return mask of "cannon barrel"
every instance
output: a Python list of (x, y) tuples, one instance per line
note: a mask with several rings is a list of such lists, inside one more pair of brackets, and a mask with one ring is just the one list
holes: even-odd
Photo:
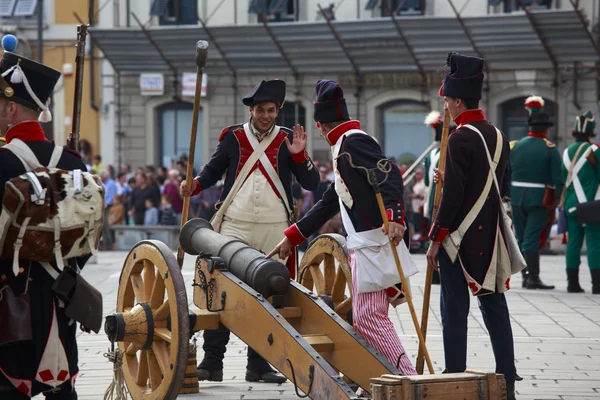
[(288, 269), (281, 263), (272, 259), (266, 259), (264, 254), (236, 239), (229, 238), (214, 231), (211, 224), (203, 219), (198, 218), (188, 221), (182, 228), (179, 239), (182, 247), (188, 254), (195, 255), (206, 253), (222, 259), (231, 273), (265, 297), (276, 295), (285, 294), (290, 286), (290, 277)]

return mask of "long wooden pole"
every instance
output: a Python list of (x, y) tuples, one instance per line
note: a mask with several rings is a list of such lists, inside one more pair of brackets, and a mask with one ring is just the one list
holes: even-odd
[[(430, 374), (434, 374), (434, 369), (425, 344), (424, 338), (422, 334), (412, 300), (412, 297), (408, 285), (407, 279), (404, 274), (396, 247), (392, 241), (389, 242), (401, 282), (404, 294), (406, 298), (413, 321), (419, 340), (419, 348), (425, 356)], [(388, 232), (389, 222), (375, 173), (372, 169), (369, 173), (369, 180), (374, 189), (378, 205), (385, 229)]]
[[(429, 265), (428, 264), (426, 272), (423, 303), (421, 323), (421, 330), (424, 341), (426, 339), (428, 322), (428, 318), (430, 302), (431, 289), (433, 273), (433, 266)], [(446, 151), (449, 133), (450, 123), (450, 116), (449, 111), (445, 110), (443, 125), (438, 170), (445, 171)], [(436, 184), (432, 214), (431, 219), (432, 223), (435, 222), (441, 201), (442, 193), (442, 183), (441, 181)], [(423, 356), (421, 349), (419, 349), (416, 365), (416, 369), (419, 374), (422, 374), (424, 369)]]
[[(202, 80), (203, 70), (206, 63), (208, 52), (208, 42), (200, 40), (196, 46), (196, 59), (197, 71), (192, 124), (190, 139), (190, 144), (188, 158), (188, 162), (186, 174), (186, 187), (191, 190), (192, 186), (194, 158), (195, 152), (198, 123), (198, 119), (200, 110), (200, 104)], [(187, 221), (189, 209), (190, 196), (185, 196), (183, 200), (183, 204), (181, 224), (181, 229)], [(178, 248), (177, 259), (179, 266), (182, 267), (185, 253), (180, 244)]]

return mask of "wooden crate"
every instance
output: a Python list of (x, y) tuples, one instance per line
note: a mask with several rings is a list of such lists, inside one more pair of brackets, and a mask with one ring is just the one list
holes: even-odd
[(483, 400), (506, 400), (506, 383), (503, 374), (490, 373), (475, 371), (467, 371), (463, 373), (409, 376), (387, 375), (371, 379), (371, 400)]

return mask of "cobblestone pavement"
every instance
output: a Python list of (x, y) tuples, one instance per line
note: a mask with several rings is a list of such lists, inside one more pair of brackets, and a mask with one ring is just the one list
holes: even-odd
[[(515, 275), (512, 283), (513, 287), (507, 294), (515, 340), (517, 370), (524, 380), (517, 383), (517, 396), (519, 400), (600, 399), (600, 295), (592, 296), (589, 270), (583, 267), (580, 274), (585, 294), (567, 294), (564, 266), (564, 256), (542, 256), (542, 278), (545, 282), (555, 284), (557, 289), (549, 291), (529, 291), (521, 288), (521, 275)], [(179, 397), (184, 398), (229, 400), (234, 399), (296, 399), (293, 386), (290, 382), (280, 385), (247, 383), (244, 379), (246, 360), (246, 345), (233, 335), (225, 359), (224, 380), (222, 384), (200, 383), (200, 394)], [(80, 334), (78, 339), (81, 371), (77, 383), (79, 398), (83, 400), (101, 400), (112, 378), (111, 364), (103, 357), (110, 343), (102, 332), (97, 335)], [(121, 252), (99, 253), (98, 264), (87, 265), (83, 275), (104, 294), (104, 314), (110, 313), (115, 309), (119, 275), (126, 253)], [(470, 369), (494, 371), (495, 364), (488, 336), (476, 300), (472, 300), (469, 321), (468, 365)], [(443, 370), (443, 352), (439, 308), (439, 285), (432, 288), (432, 298), (427, 343), (437, 374)], [(399, 310), (399, 319), (392, 307), (389, 314), (407, 350), (415, 360), (418, 344), (407, 306), (403, 304)], [(421, 273), (411, 279), (416, 310), (420, 317), (422, 301), (425, 263), (424, 255), (414, 255)], [(193, 258), (187, 255), (183, 273), (186, 284), (190, 290), (193, 277)], [(198, 359), (203, 357), (200, 349)]]

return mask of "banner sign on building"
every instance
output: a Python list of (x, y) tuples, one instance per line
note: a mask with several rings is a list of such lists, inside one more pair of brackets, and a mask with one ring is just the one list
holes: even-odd
[(160, 96), (164, 95), (164, 79), (163, 74), (157, 73), (142, 73), (140, 76), (140, 94), (143, 96)]
[[(196, 85), (196, 78), (197, 74), (195, 73), (185, 72), (182, 74), (181, 85), (182, 90), (181, 95), (186, 96), (194, 97), (195, 93)], [(207, 74), (203, 73), (202, 77), (201, 88), (201, 97), (206, 97), (207, 93)]]
[(417, 72), (408, 72), (386, 73), (366, 73), (361, 76), (362, 82), (353, 74), (339, 74), (337, 81), (342, 87), (349, 86), (360, 86), (364, 88), (391, 88), (400, 89), (421, 87), (430, 88), (438, 88), (441, 84), (444, 74), (439, 71), (426, 71), (423, 76)]

